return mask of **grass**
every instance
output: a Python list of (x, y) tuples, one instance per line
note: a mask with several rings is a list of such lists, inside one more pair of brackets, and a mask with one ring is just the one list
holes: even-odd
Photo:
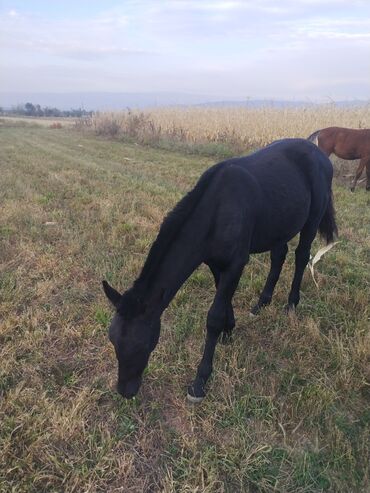
[[(105, 331), (112, 313), (99, 285), (103, 277), (122, 290), (128, 287), (138, 273), (164, 215), (213, 161), (208, 157), (117, 141), (109, 141), (65, 129), (3, 125), (0, 130), (0, 316), (0, 492), (269, 492), (366, 492), (369, 487), (369, 365), (369, 194), (361, 187), (353, 194), (339, 184), (334, 190), (341, 241), (316, 265), (317, 290), (307, 270), (304, 280), (301, 304), (296, 318), (286, 318), (283, 309), (292, 275), (292, 253), (288, 257), (273, 303), (257, 319), (249, 320), (248, 309), (255, 300), (268, 272), (268, 255), (255, 256), (245, 270), (234, 300), (237, 323), (233, 345), (218, 347), (209, 394), (200, 407), (189, 406), (185, 401), (186, 386), (193, 376), (201, 354), (206, 313), (213, 296), (213, 280), (204, 267), (193, 274), (164, 314), (161, 340), (150, 361), (140, 393), (133, 401), (124, 401), (115, 393), (116, 361)], [(314, 251), (321, 245), (316, 239)]]

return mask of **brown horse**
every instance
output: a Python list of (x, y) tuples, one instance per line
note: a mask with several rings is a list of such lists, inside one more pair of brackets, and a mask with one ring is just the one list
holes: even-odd
[(350, 191), (354, 191), (356, 184), (366, 166), (367, 183), (366, 181), (366, 190), (370, 190), (370, 129), (353, 129), (337, 127), (329, 127), (324, 129), (316, 131), (308, 137), (308, 140), (314, 143), (328, 156), (333, 153), (338, 157), (347, 160), (361, 159), (358, 167)]

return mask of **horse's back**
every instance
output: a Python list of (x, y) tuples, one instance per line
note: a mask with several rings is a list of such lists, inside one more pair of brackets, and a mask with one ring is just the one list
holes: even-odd
[(228, 161), (243, 168), (262, 186), (267, 183), (269, 187), (272, 180), (282, 181), (287, 184), (291, 183), (293, 186), (295, 180), (304, 178), (309, 181), (316, 175), (325, 174), (330, 183), (332, 175), (332, 165), (330, 161), (316, 145), (304, 139), (284, 139), (276, 141), (262, 149), (248, 156)]
[(343, 159), (353, 160), (354, 159), (359, 159), (368, 155), (370, 155), (370, 129), (355, 129), (354, 128), (336, 127), (328, 127), (320, 130), (318, 137), (318, 145), (328, 156), (332, 153)]
[(239, 193), (230, 194), (230, 199), (240, 204), (247, 203), (247, 207), (254, 224), (254, 230), (251, 247), (251, 252), (257, 252), (269, 250), (275, 244), (288, 241), (299, 232), (312, 214), (318, 214), (328, 199), (331, 187), (332, 167), (330, 160), (313, 144), (303, 139), (285, 139), (273, 143), (265, 148), (245, 157), (232, 159), (225, 162), (222, 185), (224, 195), (234, 182), (234, 190), (239, 189)]

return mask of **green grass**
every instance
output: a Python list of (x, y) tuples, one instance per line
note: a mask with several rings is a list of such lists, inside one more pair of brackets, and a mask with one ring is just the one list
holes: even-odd
[[(94, 138), (69, 130), (4, 125), (0, 129), (0, 492), (116, 492), (120, 491), (207, 492), (366, 492), (369, 487), (369, 389), (369, 195), (361, 187), (353, 194), (339, 185), (334, 191), (341, 240), (316, 266), (317, 289), (307, 270), (304, 278), (301, 301), (296, 318), (286, 317), (283, 310), (292, 276), (294, 254), (290, 252), (272, 303), (256, 320), (247, 315), (268, 273), (268, 254), (253, 257), (245, 270), (234, 300), (237, 324), (232, 345), (218, 347), (208, 396), (198, 408), (185, 403), (186, 386), (192, 378), (201, 355), (206, 314), (214, 293), (213, 280), (208, 270), (202, 267), (185, 284), (164, 314), (160, 344), (152, 355), (140, 393), (133, 401), (124, 401), (115, 393), (116, 359), (105, 332), (112, 313), (99, 284), (104, 277), (120, 290), (128, 288), (138, 274), (163, 217), (213, 161), (201, 153), (197, 156), (172, 150)], [(318, 250), (321, 241), (315, 240), (313, 251)]]

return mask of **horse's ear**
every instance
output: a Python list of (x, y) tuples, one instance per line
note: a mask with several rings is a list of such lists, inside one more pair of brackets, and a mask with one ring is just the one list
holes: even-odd
[(107, 281), (103, 280), (102, 283), (104, 291), (107, 297), (116, 308), (121, 298), (121, 294), (112, 287), (111, 287)]

